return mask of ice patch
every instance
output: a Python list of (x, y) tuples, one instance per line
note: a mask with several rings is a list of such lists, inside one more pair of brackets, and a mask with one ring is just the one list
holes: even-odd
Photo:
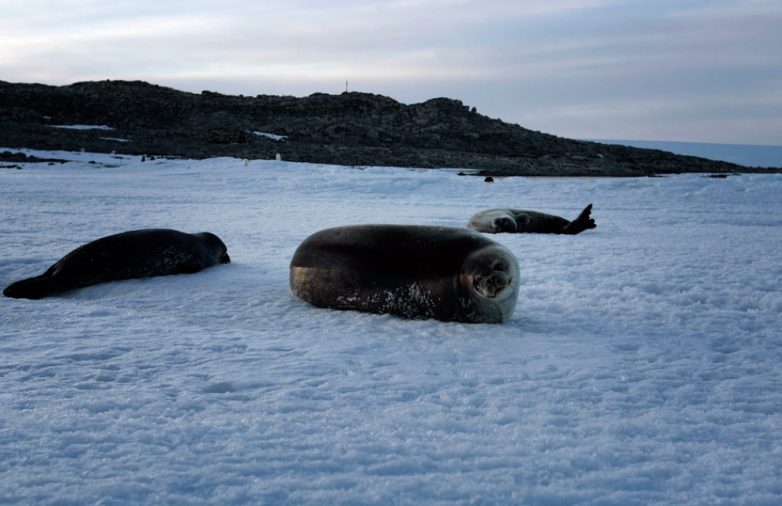
[(253, 131), (252, 133), (257, 136), (265, 137), (276, 141), (282, 141), (287, 140), (287, 136), (270, 133), (258, 131)]
[(103, 130), (110, 131), (115, 129), (109, 126), (103, 125), (88, 125), (75, 124), (71, 125), (50, 125), (50, 127), (55, 128), (77, 130)]

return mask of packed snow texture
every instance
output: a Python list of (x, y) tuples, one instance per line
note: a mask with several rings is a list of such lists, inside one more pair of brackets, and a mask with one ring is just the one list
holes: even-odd
[[(211, 231), (225, 240), (233, 262), (194, 274), (107, 283), (41, 301), (0, 299), (0, 503), (5, 504), (572, 504), (782, 504), (782, 175), (742, 175), (719, 179), (683, 175), (661, 178), (506, 178), (491, 184), (452, 171), (346, 167), (229, 159), (195, 161), (27, 151), (77, 160), (63, 165), (25, 164), (23, 170), (0, 170), (0, 285), (40, 273), (73, 248), (99, 237), (131, 229), (166, 227), (188, 232)], [(476, 210), (504, 206), (532, 209), (572, 218), (590, 201), (599, 228), (574, 236), (506, 234), (492, 236), (517, 255), (523, 279), (513, 319), (505, 325), (447, 323), (315, 308), (293, 297), (288, 286), (289, 261), (300, 241), (321, 228), (358, 223), (396, 223), (462, 226)]]

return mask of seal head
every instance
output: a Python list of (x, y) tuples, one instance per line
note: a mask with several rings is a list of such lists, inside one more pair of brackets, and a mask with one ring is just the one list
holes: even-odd
[(465, 260), (460, 277), (460, 284), (468, 289), (470, 296), (470, 303), (475, 307), (476, 317), (484, 321), (505, 322), (510, 318), (515, 308), (519, 289), (519, 269), (517, 259), (506, 249), (498, 245), (486, 247), (473, 253)]
[(207, 257), (216, 258), (219, 264), (227, 264), (231, 262), (230, 256), (228, 254), (226, 244), (216, 235), (209, 232), (200, 232), (202, 233), (192, 234), (203, 241), (204, 248), (208, 251)]

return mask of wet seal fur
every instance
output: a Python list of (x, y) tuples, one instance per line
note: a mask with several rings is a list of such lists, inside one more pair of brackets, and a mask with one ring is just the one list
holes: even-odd
[(519, 267), (516, 257), (506, 248), (482, 235), (463, 228), (395, 225), (355, 225), (327, 229), (315, 233), (303, 241), (297, 249), (290, 264), (290, 287), (296, 296), (318, 307), (392, 314), (406, 318), (423, 319), (427, 318), (470, 323), (501, 323), (510, 319), (516, 304), (519, 286)]
[(190, 234), (168, 229), (145, 229), (125, 232), (101, 238), (81, 246), (67, 254), (41, 275), (13, 283), (2, 292), (6, 297), (37, 299), (104, 282), (174, 274), (193, 273), (214, 265), (230, 262), (226, 246), (220, 238), (209, 232)]
[(576, 219), (572, 221), (556, 216), (534, 211), (506, 208), (489, 209), (478, 212), (469, 219), (467, 227), (480, 232), (489, 233), (545, 233), (574, 235), (589, 229), (596, 228), (595, 220), (590, 217), (593, 204), (588, 204)]

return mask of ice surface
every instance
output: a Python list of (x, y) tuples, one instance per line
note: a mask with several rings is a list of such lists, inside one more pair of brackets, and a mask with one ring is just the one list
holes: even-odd
[[(715, 180), (691, 174), (664, 178), (601, 179), (507, 178), (491, 184), (450, 171), (344, 167), (230, 159), (194, 161), (27, 151), (31, 154), (76, 160), (65, 165), (25, 164), (24, 170), (0, 170), (0, 286), (39, 273), (70, 250), (93, 239), (126, 230), (151, 227), (214, 232), (226, 242), (233, 262), (195, 274), (109, 283), (41, 301), (0, 299), (0, 504), (469, 504), (781, 504), (782, 496), (782, 175), (744, 175)], [(288, 265), (295, 248), (310, 233), (326, 227), (358, 223), (400, 223), (462, 226), (478, 210), (506, 205), (573, 217), (590, 201), (599, 228), (575, 236), (493, 235), (519, 257), (522, 279), (518, 307), (506, 325), (468, 325), (318, 309), (294, 298), (288, 287)]]

